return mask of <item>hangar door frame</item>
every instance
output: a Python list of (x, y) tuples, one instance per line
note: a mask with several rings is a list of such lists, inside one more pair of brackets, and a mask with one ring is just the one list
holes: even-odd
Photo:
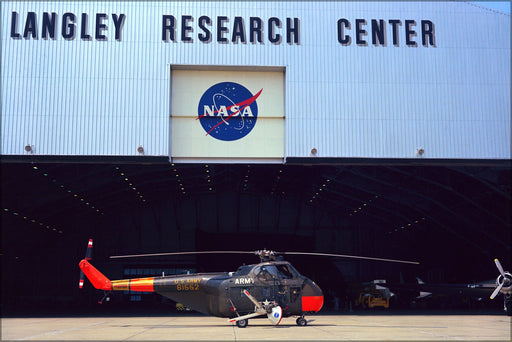
[[(286, 85), (287, 79), (286, 67), (282, 66), (239, 66), (217, 65), (195, 65), (169, 64), (169, 147), (169, 161), (172, 163), (256, 163), (283, 164), (286, 159)], [(268, 133), (264, 136), (260, 135), (255, 138), (253, 133), (251, 137), (252, 141), (244, 142), (245, 146), (250, 146), (254, 151), (248, 155), (233, 155), (232, 151), (228, 151), (227, 155), (216, 155), (180, 156), (176, 154), (173, 142), (174, 137), (173, 130), (173, 118), (179, 117), (175, 112), (173, 94), (176, 90), (175, 88), (173, 73), (177, 71), (204, 72), (211, 72), (244, 73), (256, 75), (259, 73), (275, 74), (278, 78), (282, 78), (282, 82), (278, 79), (272, 82), (273, 89), (278, 93), (282, 88), (282, 96), (276, 96), (270, 92), (274, 97), (272, 104), (277, 103), (278, 110), (275, 114), (265, 115), (264, 119), (267, 126), (269, 121), (273, 124), (270, 130), (275, 133), (273, 137), (269, 139), (268, 129), (262, 130)], [(271, 106), (265, 101), (263, 105), (267, 108), (276, 106)], [(264, 79), (265, 84), (268, 79)], [(193, 106), (198, 106), (194, 102)], [(276, 123), (276, 119), (280, 121)], [(179, 144), (183, 144), (182, 140)]]

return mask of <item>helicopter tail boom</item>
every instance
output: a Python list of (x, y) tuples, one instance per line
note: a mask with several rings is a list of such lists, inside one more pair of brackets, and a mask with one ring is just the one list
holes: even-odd
[(111, 281), (92, 265), (88, 261), (84, 259), (80, 263), (79, 265), (81, 269), (96, 289), (104, 290), (109, 291), (133, 291), (154, 292), (154, 278), (152, 277), (147, 278), (129, 279), (117, 280)]
[(142, 278), (132, 279), (120, 280), (112, 281), (112, 290), (117, 291), (123, 291), (127, 290), (134, 291), (150, 292), (154, 292), (154, 277), (148, 278)]

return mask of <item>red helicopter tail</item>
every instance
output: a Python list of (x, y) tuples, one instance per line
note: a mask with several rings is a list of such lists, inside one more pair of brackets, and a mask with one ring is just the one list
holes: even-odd
[(108, 291), (131, 291), (154, 292), (153, 282), (155, 281), (153, 277), (146, 278), (128, 279), (117, 280), (111, 281), (90, 263), (92, 255), (92, 248), (93, 242), (90, 238), (88, 245), (85, 258), (79, 262), (79, 266), (81, 270), (80, 283), (80, 288), (83, 288), (84, 276), (88, 278), (92, 285), (97, 289)]
[(80, 261), (79, 266), (85, 275), (96, 289), (104, 290), (108, 291), (112, 290), (112, 284), (110, 280), (92, 265), (85, 259)]

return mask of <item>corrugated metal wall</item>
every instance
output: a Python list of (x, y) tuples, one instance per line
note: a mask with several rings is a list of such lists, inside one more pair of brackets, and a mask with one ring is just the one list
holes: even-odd
[[(469, 3), (451, 2), (284, 2), (86, 2), (74, 2), (3, 2), (1, 7), (2, 57), (2, 84), (1, 151), (2, 155), (24, 155), (26, 144), (33, 145), (32, 153), (47, 155), (138, 155), (137, 146), (143, 146), (145, 155), (164, 156), (169, 154), (170, 129), (169, 116), (170, 64), (205, 65), (282, 66), (286, 68), (285, 157), (309, 157), (314, 146), (317, 150), (316, 157), (417, 158), (417, 148), (424, 148), (423, 158), (511, 159), (510, 51), (510, 15), (484, 9)], [(229, 17), (228, 28), (236, 16), (260, 18), (279, 17), (285, 23), (287, 17), (300, 19), (300, 44), (272, 44), (265, 38), (265, 44), (219, 44), (215, 39), (207, 45), (197, 39), (197, 20), (201, 15)], [(181, 25), (181, 15), (193, 15), (193, 43), (162, 41), (162, 15), (175, 15)], [(399, 30), (400, 47), (395, 47), (389, 40), (386, 47), (371, 45), (371, 19), (402, 20)], [(420, 34), (415, 37), (418, 47), (405, 46), (404, 20), (416, 21), (431, 20), (435, 25), (436, 47), (422, 47)], [(356, 19), (367, 19), (368, 46), (356, 46), (354, 37), (351, 46), (342, 46), (337, 39), (337, 20), (347, 18), (353, 24), (349, 33), (354, 36)], [(94, 35), (95, 13), (107, 13), (107, 41), (80, 40), (81, 13), (89, 14), (89, 33)], [(11, 39), (12, 11), (18, 12), (18, 32), (23, 33), (27, 12), (36, 12), (38, 39)], [(44, 40), (41, 36), (42, 12), (57, 12), (57, 38)], [(62, 15), (68, 11), (77, 15), (77, 33), (74, 40), (66, 41), (60, 34)], [(112, 13), (126, 15), (121, 41), (115, 41)], [(388, 26), (386, 34), (389, 38), (392, 30)], [(281, 27), (280, 32), (286, 37), (285, 29)]]

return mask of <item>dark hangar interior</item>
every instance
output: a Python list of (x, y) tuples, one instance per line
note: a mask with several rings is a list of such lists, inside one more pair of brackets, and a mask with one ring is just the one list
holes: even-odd
[[(88, 284), (84, 290), (78, 290), (79, 262), (84, 256), (88, 238), (94, 238), (93, 264), (111, 279), (137, 276), (165, 270), (172, 273), (186, 270), (194, 272), (235, 271), (239, 265), (259, 262), (257, 257), (248, 255), (216, 255), (123, 259), (108, 259), (112, 255), (165, 252), (230, 250), (247, 251), (262, 249), (345, 254), (419, 261), (420, 266), (323, 257), (290, 256), (286, 258), (302, 273), (316, 281), (327, 295), (347, 296), (349, 284), (377, 279), (410, 280), (419, 277), (428, 282), (457, 283), (474, 282), (496, 278), (497, 272), (492, 259), (499, 258), (506, 270), (510, 269), (512, 187), (510, 163), (440, 163), (359, 162), (318, 164), (290, 163), (279, 165), (257, 164), (172, 164), (166, 159), (149, 159), (143, 162), (125, 161), (116, 162), (52, 161), (43, 159), (35, 161), (1, 161), (2, 246), (2, 314), (54, 311), (79, 311), (94, 308), (101, 294)], [(150, 302), (149, 307), (165, 307), (170, 304)], [(144, 302), (141, 298), (128, 297), (125, 301)]]

